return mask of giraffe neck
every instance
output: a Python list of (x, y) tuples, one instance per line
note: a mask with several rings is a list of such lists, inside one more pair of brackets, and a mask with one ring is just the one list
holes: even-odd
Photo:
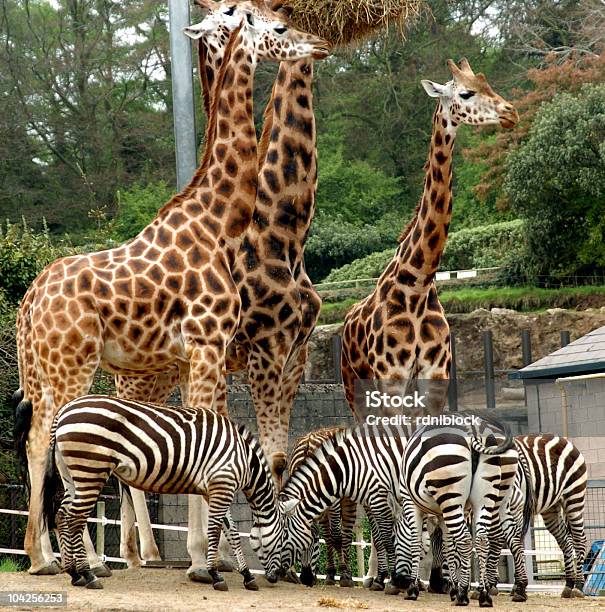
[(265, 227), (287, 238), (291, 255), (298, 256), (304, 246), (315, 210), (315, 193), (317, 178), (316, 139), (312, 89), (313, 68), (311, 60), (301, 60), (294, 62), (281, 62), (265, 114), (265, 120), (259, 146), (259, 186), (252, 228), (261, 233)]
[(398, 252), (398, 278), (400, 282), (421, 291), (430, 286), (436, 274), (447, 239), (452, 210), (452, 160), (454, 145), (458, 124), (452, 120), (447, 110), (440, 101), (433, 116), (431, 143), (425, 173), (424, 190), (414, 218), (402, 236), (401, 243)]
[(223, 239), (229, 248), (237, 248), (242, 234), (249, 225), (256, 197), (257, 179), (256, 137), (252, 109), (253, 78), (256, 65), (256, 59), (252, 44), (244, 30), (240, 28), (232, 33), (226, 46), (220, 70), (214, 79), (209, 117), (207, 125), (204, 154), (201, 163), (190, 184), (182, 193), (177, 195), (162, 209), (160, 216), (179, 204), (196, 219), (202, 213), (203, 228), (216, 238)]

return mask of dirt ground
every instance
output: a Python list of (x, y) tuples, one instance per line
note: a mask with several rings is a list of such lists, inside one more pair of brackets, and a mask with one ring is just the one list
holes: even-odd
[[(224, 574), (229, 586), (229, 592), (217, 592), (209, 585), (191, 583), (187, 580), (184, 570), (168, 569), (133, 569), (114, 571), (113, 577), (102, 579), (104, 590), (90, 590), (72, 587), (66, 575), (52, 576), (31, 576), (26, 573), (0, 573), (0, 591), (67, 591), (67, 606), (62, 610), (139, 610), (145, 612), (171, 610), (209, 610), (213, 612), (227, 612), (233, 610), (257, 610), (264, 612), (291, 610), (355, 610), (364, 609), (377, 611), (418, 610), (426, 611), (452, 609), (453, 605), (446, 596), (439, 596), (422, 593), (418, 601), (406, 601), (402, 595), (392, 596), (369, 591), (360, 587), (353, 589), (318, 586), (311, 588), (281, 582), (274, 586), (267, 583), (262, 577), (258, 577), (259, 591), (251, 592), (244, 590), (239, 574)], [(531, 594), (526, 604), (512, 604), (506, 595), (502, 594), (495, 598), (495, 609), (533, 612), (537, 610), (605, 610), (605, 598), (591, 598), (564, 600), (555, 595)], [(478, 601), (471, 601), (470, 608), (478, 608)], [(28, 609), (11, 607), (6, 610)]]

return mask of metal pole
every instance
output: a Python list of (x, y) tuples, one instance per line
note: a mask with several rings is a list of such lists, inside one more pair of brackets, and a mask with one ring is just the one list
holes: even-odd
[[(365, 576), (365, 569), (364, 546), (357, 546), (357, 573), (359, 577), (363, 579)], [(356, 541), (360, 542), (363, 541), (363, 529), (361, 525), (358, 525), (355, 530)]]
[(570, 343), (570, 331), (561, 331), (560, 334), (561, 342), (561, 346), (562, 348), (566, 346)]
[[(96, 536), (96, 553), (102, 560), (104, 555), (105, 537), (105, 527), (102, 521), (97, 523)], [(97, 518), (102, 520), (105, 516), (105, 501), (98, 501), (96, 505), (96, 510)]]
[(456, 343), (455, 332), (450, 332), (451, 358), (451, 363), (450, 378), (448, 390), (448, 403), (450, 412), (458, 412), (458, 395), (457, 378), (456, 355)]
[(486, 394), (486, 405), (488, 409), (495, 409), (496, 406), (495, 397), (494, 362), (493, 361), (493, 339), (491, 330), (487, 330), (483, 332), (484, 356), (485, 384)]
[(180, 190), (188, 184), (197, 166), (197, 159), (194, 102), (192, 71), (192, 57), (190, 40), (183, 34), (183, 28), (190, 25), (190, 12), (188, 0), (168, 0), (169, 12), (170, 46), (172, 90), (175, 144), (177, 179), (177, 188)]
[(342, 343), (341, 338), (338, 334), (332, 338), (333, 346), (334, 374), (334, 378), (336, 383), (342, 383), (341, 359)]

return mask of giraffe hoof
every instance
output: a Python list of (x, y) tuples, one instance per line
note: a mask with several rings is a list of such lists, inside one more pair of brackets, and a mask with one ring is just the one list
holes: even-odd
[(112, 573), (111, 569), (104, 564), (100, 565), (90, 569), (97, 578), (102, 578), (111, 577)]
[(417, 584), (419, 592), (425, 592), (427, 591), (427, 587), (423, 581), (419, 579)]
[(218, 563), (217, 564), (217, 571), (222, 572), (233, 572), (234, 570), (234, 566), (232, 562), (228, 560), (224, 559), (219, 559)]
[(28, 571), (29, 574), (34, 575), (56, 575), (62, 573), (61, 566), (55, 561), (52, 562), (37, 569), (31, 568)]
[(374, 578), (372, 577), (366, 577), (363, 581), (363, 587), (367, 589), (370, 589), (374, 581)]
[(345, 588), (349, 588), (354, 587), (354, 583), (351, 577), (344, 577), (342, 575), (339, 581), (339, 586)]
[(252, 578), (252, 579), (244, 583), (245, 588), (248, 590), (254, 591), (258, 591), (259, 589), (258, 585), (254, 578)]
[(219, 580), (213, 583), (213, 588), (218, 591), (228, 591), (228, 586), (224, 579)]
[(103, 586), (100, 580), (96, 579), (90, 581), (85, 585), (87, 589), (103, 589)]
[(561, 597), (564, 598), (571, 598), (572, 596), (572, 588), (567, 586), (565, 586), (561, 594)]
[(477, 590), (474, 589), (469, 592), (469, 598), (472, 600), (477, 600), (480, 598), (479, 593)]
[(400, 589), (392, 583), (389, 583), (384, 586), (384, 593), (387, 595), (396, 595), (400, 593)]
[(213, 582), (211, 577), (206, 568), (196, 568), (190, 567), (187, 571), (187, 575), (188, 579), (194, 582), (198, 582), (206, 584), (210, 584)]
[(586, 596), (585, 595), (581, 590), (577, 588), (573, 588), (572, 591), (572, 597), (575, 598), (583, 598)]

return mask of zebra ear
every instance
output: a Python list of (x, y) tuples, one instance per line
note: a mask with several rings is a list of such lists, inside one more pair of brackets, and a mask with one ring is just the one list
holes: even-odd
[(293, 515), (297, 507), (301, 500), (299, 499), (292, 498), (290, 499), (284, 500), (280, 502), (281, 508), (282, 513), (288, 516)]

